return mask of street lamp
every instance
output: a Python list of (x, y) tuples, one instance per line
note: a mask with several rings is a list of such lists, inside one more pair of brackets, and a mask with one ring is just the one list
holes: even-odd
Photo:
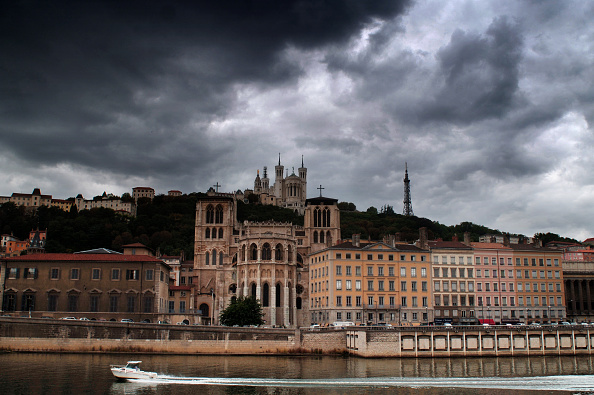
[(426, 311), (426, 314), (425, 312), (426, 316), (426, 322), (428, 326), (428, 317), (429, 319), (428, 314), (428, 306), (425, 307)]
[(490, 320), (491, 322), (490, 313), (490, 306), (488, 306), (488, 321), (489, 325), (491, 323)]

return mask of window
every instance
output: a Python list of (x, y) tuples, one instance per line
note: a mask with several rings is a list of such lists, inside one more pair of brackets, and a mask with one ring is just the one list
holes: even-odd
[(37, 278), (37, 269), (35, 268), (24, 268), (23, 278), (28, 279), (33, 279)]
[(427, 281), (422, 281), (422, 292), (427, 292)]
[(131, 269), (127, 269), (126, 272), (126, 280), (139, 280), (139, 270)]
[(368, 287), (367, 285), (368, 291), (372, 291), (373, 289), (373, 281), (371, 280), (368, 281)]
[(395, 306), (395, 298), (394, 296), (390, 296), (389, 299), (389, 305), (392, 306), (390, 307)]
[(68, 297), (68, 311), (70, 312), (74, 312), (78, 311), (78, 294), (69, 294)]
[(373, 296), (368, 296), (368, 305), (372, 306), (373, 304)]
[(352, 290), (352, 280), (346, 280), (346, 290)]
[(9, 273), (9, 279), (18, 279), (19, 277), (19, 269), (17, 268), (10, 268)]
[(60, 268), (51, 268), (50, 275), (50, 279), (55, 280), (59, 279)]
[(341, 265), (337, 265), (336, 268), (336, 275), (342, 275), (342, 267)]
[(383, 280), (379, 280), (378, 283), (378, 290), (380, 291), (384, 291), (384, 282)]
[(356, 266), (355, 269), (355, 275), (357, 276), (361, 276), (361, 266)]
[(426, 278), (427, 276), (427, 270), (424, 266), (422, 269), (421, 267), (421, 277)]
[(378, 299), (378, 303), (379, 307), (383, 307), (384, 305), (384, 297), (382, 296), (381, 295)]
[(110, 298), (110, 312), (118, 312), (118, 311), (119, 300), (118, 295), (111, 295)]
[(401, 291), (406, 291), (407, 287), (406, 285), (406, 281), (401, 281)]
[(135, 311), (136, 299), (137, 298), (133, 295), (129, 295), (127, 299), (127, 312), (131, 313)]
[(119, 280), (120, 278), (120, 269), (112, 269), (112, 280)]
[(382, 266), (378, 267), (378, 276), (384, 276), (384, 268), (385, 267)]
[(407, 298), (408, 297), (405, 296), (401, 297), (401, 303), (402, 307), (406, 307), (407, 305)]
[(411, 269), (411, 277), (415, 277), (417, 276), (416, 272), (416, 268), (414, 267), (412, 268)]
[(72, 268), (71, 270), (71, 274), (70, 279), (73, 280), (78, 280), (80, 275), (80, 272), (78, 268)]
[(179, 313), (183, 313), (182, 314), (186, 312), (186, 301), (180, 301), (179, 306)]
[(340, 253), (336, 253), (336, 259), (342, 259), (342, 254)]
[(438, 281), (434, 281), (434, 290), (435, 292), (439, 292), (440, 290), (440, 282)]
[(336, 280), (336, 289), (338, 290), (342, 290), (342, 280)]
[(352, 297), (350, 296), (346, 296), (346, 306), (348, 307), (352, 307)]
[[(347, 276), (351, 276), (352, 274), (352, 267), (350, 266), (346, 266), (346, 274)], [(347, 258), (348, 256), (349, 255), (351, 254), (347, 254)]]
[(144, 313), (152, 313), (153, 311), (154, 298), (150, 295), (148, 295), (144, 297), (144, 301), (143, 306)]
[(99, 296), (97, 295), (91, 295), (90, 298), (90, 311), (93, 312), (98, 312), (99, 310)]
[(406, 277), (406, 267), (401, 267), (400, 272), (400, 276), (402, 277)]
[(169, 307), (168, 305), (169, 311), (169, 313), (175, 313), (175, 302), (173, 301), (169, 301)]
[(369, 276), (373, 276), (373, 266), (367, 266), (367, 275)]
[(395, 281), (391, 280), (390, 282), (389, 280), (389, 291), (395, 291)]
[(367, 260), (369, 261), (373, 260), (373, 258), (372, 254), (368, 254), (367, 256)]
[(93, 268), (95, 269), (92, 269), (92, 280), (100, 280), (101, 276), (101, 269), (97, 268)]
[(361, 260), (361, 256), (358, 252), (356, 255), (355, 253), (355, 259), (359, 260), (360, 258)]
[(154, 270), (152, 269), (148, 269), (147, 271), (146, 269), (146, 273), (145, 277), (147, 281), (152, 281), (154, 277)]
[(394, 276), (395, 275), (395, 271), (393, 266), (391, 266), (387, 269), (390, 269), (387, 271), (389, 271), (388, 275), (390, 276)]
[(57, 307), (58, 295), (54, 293), (50, 293), (49, 295), (48, 293), (48, 311), (57, 311)]
[(415, 295), (413, 298), (412, 296), (412, 307), (418, 307), (417, 298)]
[(383, 260), (383, 254), (378, 254), (378, 260)]
[(361, 307), (362, 303), (362, 301), (361, 296), (356, 296), (356, 307)]
[(411, 291), (416, 292), (417, 290), (417, 281), (412, 281), (411, 284)]
[(355, 287), (357, 291), (360, 291), (362, 287), (361, 280), (356, 280), (356, 283)]
[(346, 253), (346, 259), (351, 259), (351, 253)]

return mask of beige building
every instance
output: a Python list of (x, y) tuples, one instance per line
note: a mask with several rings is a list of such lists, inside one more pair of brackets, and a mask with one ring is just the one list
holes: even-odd
[(293, 327), (309, 324), (308, 308), (309, 268), (308, 255), (340, 241), (340, 212), (335, 199), (321, 197), (307, 200), (305, 204), (304, 227), (288, 223), (266, 222), (237, 222), (235, 199), (228, 196), (208, 196), (199, 199), (196, 212), (194, 271), (196, 290), (196, 307), (202, 314), (201, 323), (218, 323), (218, 317), (234, 296), (254, 296), (261, 302), (267, 325)]
[(91, 319), (113, 319), (130, 318), (136, 321), (147, 319), (155, 323), (159, 314), (166, 314), (168, 307), (168, 285), (170, 268), (161, 260), (144, 255), (124, 255), (116, 253), (93, 254), (82, 253), (78, 254), (39, 254), (0, 259), (2, 278), (2, 309), (4, 313), (20, 316), (26, 313), (36, 317), (47, 316), (58, 318), (66, 316), (83, 317)]
[(95, 208), (107, 208), (122, 213), (122, 214), (136, 216), (136, 204), (132, 202), (125, 202), (120, 199), (122, 198), (104, 192), (102, 196), (89, 200), (84, 198), (82, 194), (78, 194), (74, 202), (78, 211), (89, 210)]
[(132, 197), (135, 201), (137, 204), (139, 198), (147, 198), (151, 200), (151, 201), (154, 199), (155, 195), (155, 191), (153, 188), (149, 187), (134, 187), (132, 190)]

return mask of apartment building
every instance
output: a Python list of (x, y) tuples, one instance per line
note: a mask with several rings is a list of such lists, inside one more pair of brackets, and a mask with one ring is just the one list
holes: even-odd
[(417, 325), (428, 322), (431, 310), (430, 301), (430, 269), (429, 252), (412, 245), (402, 244), (391, 245), (381, 242), (360, 242), (356, 234), (352, 241), (339, 244), (310, 254), (310, 310), (311, 322), (324, 325), (330, 324), (335, 321), (351, 321), (357, 324), (374, 324), (385, 323), (395, 325)]
[(432, 267), (432, 293), (435, 318), (436, 323), (446, 322), (455, 323), (462, 323), (476, 316), (475, 270), (473, 250), (470, 245), (456, 241), (439, 241), (429, 241), (428, 245), (431, 251)]
[(538, 244), (510, 244), (513, 254), (517, 299), (519, 310), (519, 318), (528, 322), (541, 322), (558, 321), (566, 318), (565, 295), (563, 281), (563, 270), (561, 265), (563, 250), (542, 247)]

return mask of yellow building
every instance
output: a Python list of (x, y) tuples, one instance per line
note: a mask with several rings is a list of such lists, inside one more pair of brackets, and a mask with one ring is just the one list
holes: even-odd
[(429, 256), (429, 252), (412, 245), (395, 243), (391, 245), (381, 242), (360, 242), (356, 234), (351, 241), (326, 248), (310, 255), (310, 316), (312, 324), (329, 325), (336, 321), (352, 322), (359, 325), (364, 324), (419, 325), (431, 320), (432, 310), (430, 299), (431, 270)]

